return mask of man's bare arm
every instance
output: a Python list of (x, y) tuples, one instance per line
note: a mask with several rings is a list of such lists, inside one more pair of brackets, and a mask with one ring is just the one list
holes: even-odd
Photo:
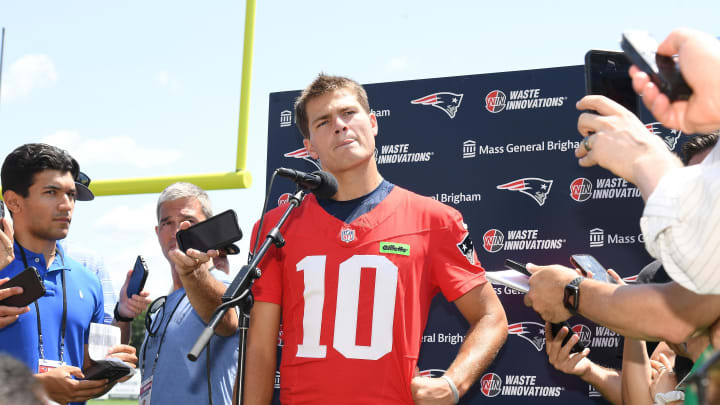
[(248, 335), (245, 369), (251, 371), (246, 373), (244, 389), (244, 405), (268, 405), (272, 401), (276, 367), (277, 343), (281, 312), (281, 307), (276, 304), (264, 302), (256, 302), (251, 311), (250, 325)]

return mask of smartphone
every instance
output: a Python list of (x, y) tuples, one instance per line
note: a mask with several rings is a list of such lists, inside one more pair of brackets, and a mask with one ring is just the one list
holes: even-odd
[[(572, 336), (576, 334), (573, 330), (571, 325), (566, 321), (560, 323), (551, 323), (551, 332), (554, 338), (564, 325), (567, 328), (569, 332), (563, 340), (562, 344), (563, 346), (569, 341)], [(587, 347), (579, 341), (571, 348), (570, 353), (579, 353)]]
[(649, 75), (652, 82), (656, 84), (661, 92), (665, 94), (671, 101), (682, 100), (687, 100), (692, 93), (692, 89), (686, 83), (681, 73), (679, 66), (672, 57), (657, 54), (658, 43), (648, 32), (639, 30), (627, 30), (622, 33), (621, 47), (630, 61), (642, 71)]
[(228, 210), (198, 223), (186, 229), (177, 232), (176, 237), (179, 249), (185, 252), (190, 248), (205, 252), (212, 249), (218, 249), (225, 248), (242, 238), (242, 233), (239, 227), (236, 213), (232, 210)]
[(638, 116), (640, 115), (639, 104), (640, 106), (639, 97), (635, 92), (632, 86), (632, 80), (628, 73), (631, 63), (623, 53), (618, 51), (594, 50), (589, 50), (585, 55), (585, 73), (586, 95), (601, 95), (610, 98)]
[(570, 260), (574, 267), (582, 271), (584, 276), (591, 274), (593, 279), (599, 281), (616, 284), (617, 283), (614, 278), (610, 276), (606, 269), (592, 256), (587, 254), (577, 254), (571, 256)]
[[(0, 202), (0, 218), (4, 218), (5, 214), (5, 210), (4, 203), (1, 199)], [(2, 222), (0, 222), (0, 231), (4, 231), (4, 226)]]
[(43, 282), (36, 268), (31, 265), (24, 270), (13, 277), (9, 281), (4, 284), (0, 285), (0, 289), (18, 286), (23, 288), (23, 293), (5, 298), (4, 300), (0, 301), (0, 305), (16, 307), (22, 307), (26, 306), (45, 295), (46, 290)]
[(139, 294), (143, 289), (148, 276), (148, 269), (144, 258), (138, 254), (126, 291), (128, 299), (132, 297), (132, 295)]
[(526, 265), (522, 263), (510, 259), (506, 259), (504, 265), (505, 263), (505, 266), (511, 269), (515, 270), (529, 276), (533, 275), (526, 269)]
[(121, 361), (111, 360), (100, 360), (83, 371), (86, 380), (92, 380), (109, 379), (110, 383), (133, 373), (133, 369)]

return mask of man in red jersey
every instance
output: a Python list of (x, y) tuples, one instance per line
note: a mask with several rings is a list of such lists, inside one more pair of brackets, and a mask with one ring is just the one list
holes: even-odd
[[(322, 403), (365, 404), (453, 404), (466, 392), (494, 358), (507, 336), (507, 320), (503, 309), (474, 252), (469, 233), (458, 211), (434, 200), (414, 194), (384, 180), (377, 169), (374, 154), (378, 123), (370, 110), (365, 90), (353, 80), (321, 74), (296, 101), (296, 118), (309, 154), (338, 180), (338, 192), (330, 199), (319, 199), (309, 194), (282, 230), (288, 245), (280, 249), (272, 247), (260, 264), (263, 274), (253, 287), (256, 302), (252, 310), (246, 359), (245, 404), (269, 404), (272, 398), (276, 364), (277, 339), (281, 318), (284, 344), (281, 366), (281, 403), (286, 404)], [(431, 300), (438, 292), (454, 303), (469, 323), (469, 330), (455, 360), (441, 378), (420, 377), (415, 369)], [(285, 210), (275, 208), (264, 221), (269, 228)]]

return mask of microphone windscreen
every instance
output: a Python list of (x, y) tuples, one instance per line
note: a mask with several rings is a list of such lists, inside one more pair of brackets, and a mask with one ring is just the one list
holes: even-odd
[(318, 175), (321, 179), (321, 184), (312, 192), (319, 198), (326, 199), (330, 198), (335, 195), (338, 191), (338, 185), (337, 181), (333, 175), (327, 172), (323, 171), (316, 171), (311, 174)]

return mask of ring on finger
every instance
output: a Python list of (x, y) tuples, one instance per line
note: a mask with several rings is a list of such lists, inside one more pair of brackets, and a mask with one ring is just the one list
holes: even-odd
[(590, 146), (589, 141), (590, 136), (583, 138), (582, 144), (584, 148), (588, 154), (592, 150)]

